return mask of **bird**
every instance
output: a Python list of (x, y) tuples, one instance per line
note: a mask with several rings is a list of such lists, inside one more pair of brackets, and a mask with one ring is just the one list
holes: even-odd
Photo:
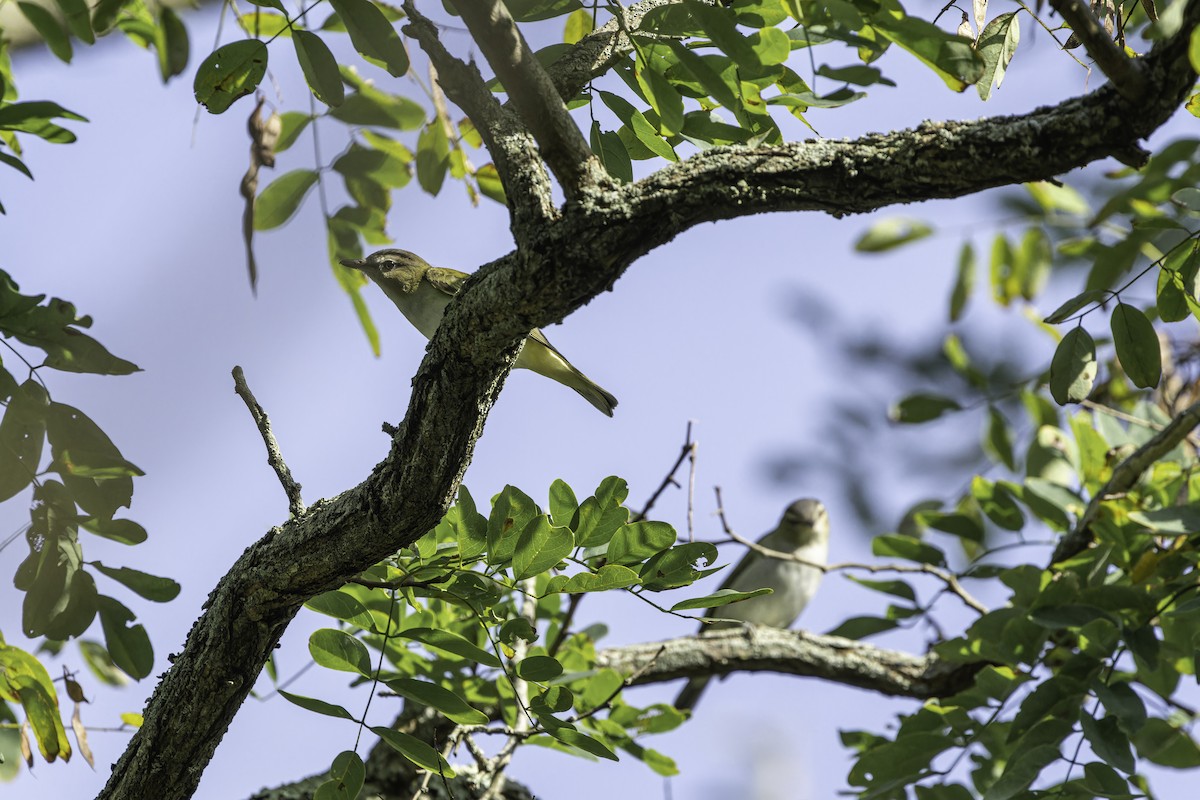
[[(432, 338), (450, 301), (459, 291), (469, 275), (457, 270), (432, 266), (418, 255), (402, 249), (383, 249), (361, 259), (344, 259), (340, 261), (343, 266), (360, 271), (376, 284), (414, 326), (427, 338)], [(574, 390), (601, 412), (612, 418), (617, 399), (577, 369), (550, 343), (539, 329), (535, 328), (526, 337), (513, 368), (525, 368), (552, 379)]]
[[(722, 621), (707, 623), (700, 630), (734, 627), (745, 623), (785, 629), (793, 624), (814, 596), (823, 575), (822, 570), (809, 564), (826, 565), (828, 556), (829, 521), (826, 509), (817, 499), (799, 499), (788, 506), (776, 527), (757, 541), (762, 547), (791, 555), (808, 563), (769, 557), (754, 550), (749, 550), (731, 572), (721, 588), (744, 592), (766, 587), (773, 589), (772, 593), (707, 610), (706, 617), (719, 617)], [(675, 707), (685, 711), (692, 710), (713, 676), (690, 678), (675, 700)]]

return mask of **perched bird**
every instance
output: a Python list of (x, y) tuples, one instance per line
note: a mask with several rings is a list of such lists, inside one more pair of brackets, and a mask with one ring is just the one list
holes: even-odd
[[(343, 266), (361, 271), (380, 287), (411, 323), (427, 338), (432, 338), (450, 301), (459, 291), (469, 275), (457, 270), (435, 267), (411, 252), (399, 249), (385, 249), (358, 260), (341, 260)], [(535, 328), (528, 334), (513, 367), (529, 369), (574, 389), (600, 411), (611, 417), (618, 400), (575, 368), (557, 349), (552, 346), (541, 331)]]
[[(737, 622), (720, 621), (704, 624), (700, 630), (735, 627), (739, 622), (786, 629), (796, 620), (815, 594), (823, 573), (817, 568), (793, 561), (769, 557), (750, 549), (729, 575), (722, 587), (744, 592), (766, 587), (773, 589), (773, 593), (710, 609), (705, 615)], [(829, 521), (825, 506), (815, 499), (801, 499), (788, 506), (776, 528), (763, 536), (758, 542), (764, 548), (791, 555), (811, 564), (826, 565), (828, 555)], [(677, 697), (674, 705), (681, 710), (693, 709), (712, 676), (691, 678)]]

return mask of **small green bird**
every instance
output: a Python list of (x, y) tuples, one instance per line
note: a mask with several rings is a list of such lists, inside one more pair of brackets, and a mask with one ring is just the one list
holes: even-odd
[[(411, 252), (399, 249), (385, 249), (358, 260), (347, 259), (340, 261), (343, 266), (361, 271), (380, 287), (411, 323), (427, 338), (432, 338), (450, 301), (459, 291), (469, 275), (457, 270), (435, 267)], [(535, 328), (528, 334), (513, 367), (529, 369), (573, 389), (604, 414), (611, 417), (618, 400), (575, 368), (557, 349), (552, 346), (540, 330)]]
[[(825, 566), (828, 558), (829, 526), (828, 514), (822, 503), (814, 499), (800, 499), (788, 506), (776, 528), (763, 536), (758, 542), (763, 548), (790, 555), (807, 563), (768, 557), (754, 550), (748, 550), (721, 587), (743, 592), (764, 588), (774, 589), (772, 593), (708, 610), (705, 616), (733, 620), (707, 623), (700, 630), (734, 627), (739, 623), (781, 628), (788, 628), (800, 615), (817, 591), (823, 572), (812, 564)], [(711, 679), (710, 675), (690, 679), (678, 695), (674, 705), (681, 710), (692, 710)]]

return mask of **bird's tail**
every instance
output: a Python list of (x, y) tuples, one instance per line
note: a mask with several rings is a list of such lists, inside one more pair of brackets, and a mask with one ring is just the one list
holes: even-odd
[(674, 704), (676, 708), (682, 711), (689, 711), (693, 709), (711, 680), (711, 676), (691, 678), (685, 685), (677, 697)]
[(591, 404), (607, 416), (612, 417), (614, 409), (618, 402), (616, 398), (580, 372), (575, 370), (577, 380), (567, 384)]

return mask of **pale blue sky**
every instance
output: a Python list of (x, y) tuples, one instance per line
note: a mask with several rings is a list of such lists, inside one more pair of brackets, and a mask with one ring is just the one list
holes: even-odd
[[(65, 148), (30, 142), (26, 157), (37, 181), (3, 173), (0, 265), (27, 291), (64, 297), (97, 320), (93, 333), (113, 351), (146, 370), (127, 379), (43, 374), (55, 399), (82, 407), (143, 470), (129, 515), (149, 530), (149, 542), (132, 550), (88, 537), (86, 556), (174, 577), (184, 585), (178, 600), (158, 607), (107, 584), (100, 588), (132, 604), (156, 643), (156, 676), (165, 669), (215, 581), (249, 543), (286, 518), (286, 505), (247, 411), (232, 390), (231, 367), (241, 364), (310, 503), (360, 482), (387, 451), (381, 421), (399, 421), (425, 344), (381, 295), (367, 294), (383, 339), (383, 358), (374, 359), (329, 271), (321, 216), (314, 196), (286, 230), (259, 236), (259, 297), (251, 297), (245, 276), (237, 186), (247, 162), (246, 100), (222, 117), (196, 116), (189, 75), (162, 88), (152, 56), (121, 40), (78, 51), (69, 68), (37, 50), (17, 54), (15, 68), (23, 99), (53, 99), (92, 120), (69, 125), (81, 139)], [(572, 392), (525, 371), (512, 375), (490, 419), (466, 480), (476, 498), (486, 498), (511, 482), (541, 501), (552, 479), (562, 477), (583, 497), (607, 474), (629, 480), (632, 506), (644, 502), (678, 452), (688, 419), (698, 421), (697, 533), (716, 537), (711, 486), (722, 485), (731, 521), (742, 535), (755, 536), (773, 526), (785, 504), (798, 496), (827, 495), (831, 485), (776, 485), (764, 476), (768, 455), (801, 450), (821, 436), (822, 403), (853, 386), (854, 377), (822, 352), (824, 345), (788, 318), (790, 299), (806, 293), (832, 305), (846, 323), (913, 339), (942, 325), (958, 241), (974, 222), (986, 233), (991, 201), (976, 198), (884, 212), (928, 217), (955, 231), (887, 258), (856, 257), (849, 245), (869, 219), (838, 221), (819, 215), (777, 215), (702, 226), (640, 260), (616, 286), (547, 334), (574, 363), (621, 400), (614, 419), (606, 419)], [(677, 759), (684, 773), (672, 783), (676, 800), (733, 796), (752, 767), (772, 777), (760, 797), (829, 797), (843, 786), (849, 760), (835, 737), (838, 727), (882, 728), (905, 704), (814, 681), (760, 675), (735, 677), (707, 694), (693, 725), (645, 743)], [(844, 110), (812, 113), (812, 122), (826, 136), (850, 136), (941, 118), (1020, 112), (1085, 90), (1085, 74), (1062, 54), (1020, 52), (1004, 86), (986, 107), (972, 91), (956, 96), (903, 53), (889, 55), (884, 70), (899, 82)], [(197, 798), (229, 798), (319, 771), (353, 742), (355, 729), (282, 703), (248, 700), (204, 775)], [(389, 227), (398, 244), (440, 265), (469, 270), (511, 249), (504, 210), (492, 203), (470, 209), (459, 186), (449, 181), (435, 200), (411, 186), (396, 197)], [(616, 785), (629, 797), (659, 797), (662, 780), (634, 760), (593, 765), (534, 747), (520, 750), (510, 773), (548, 798), (608, 798)], [(18, 798), (94, 796), (126, 741), (125, 734), (97, 733), (91, 737), (99, 768), (41, 763), (3, 791)], [(654, 614), (626, 596), (611, 594), (586, 601), (582, 617), (620, 619), (606, 645), (690, 634), (692, 625)], [(883, 602), (833, 575), (799, 624), (823, 632), (847, 616), (881, 610)], [(109, 727), (121, 711), (139, 710), (155, 676), (120, 693), (88, 686), (87, 724)], [(834, 560), (868, 559), (868, 539), (833, 499)], [(345, 690), (345, 677), (312, 669), (292, 688), (359, 708), (366, 696)], [(289, 44), (271, 49), (284, 109), (308, 106)], [(292, 625), (278, 659), (283, 676), (307, 661), (306, 637), (325, 621), (305, 613)], [(7, 580), (0, 582), (0, 629), (19, 647), (19, 595)], [(213, 42), (215, 13), (190, 13), (194, 67)], [(685, 499), (678, 491), (659, 502), (658, 516), (683, 528)], [(0, 532), (12, 532), (28, 517), (17, 499), (0, 506)], [(307, 139), (283, 157), (276, 173), (307, 165)], [(25, 549), (20, 541), (0, 554), (0, 571), (10, 574)], [(910, 499), (902, 481), (878, 487), (898, 509)], [(635, 699), (673, 697), (676, 686), (634, 690)], [(328, 154), (342, 147), (341, 132), (331, 126), (325, 140)], [(989, 324), (1020, 325), (989, 310)], [(888, 640), (920, 649), (920, 636)], [(376, 703), (378, 723), (392, 712)]]

